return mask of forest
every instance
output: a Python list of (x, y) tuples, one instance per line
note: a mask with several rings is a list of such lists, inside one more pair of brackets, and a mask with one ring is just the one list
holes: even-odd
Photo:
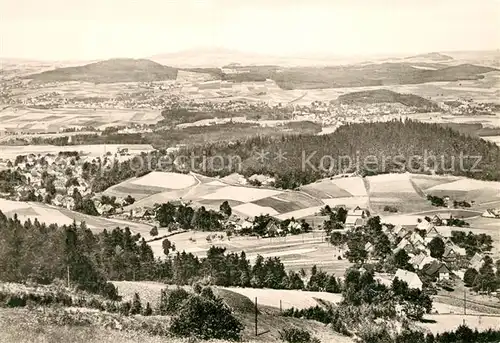
[[(177, 165), (173, 171), (185, 173), (191, 170), (210, 176), (224, 176), (236, 172), (248, 177), (255, 174), (269, 175), (275, 178), (274, 186), (278, 188), (293, 189), (326, 177), (353, 171), (363, 176), (406, 171), (423, 174), (449, 174), (483, 180), (496, 181), (500, 180), (500, 147), (477, 137), (461, 133), (437, 124), (395, 120), (387, 123), (358, 123), (341, 126), (334, 133), (320, 136), (311, 134), (271, 136), (267, 135), (256, 135), (246, 138), (189, 145), (174, 153), (167, 154), (164, 149), (142, 157), (152, 163), (143, 163), (156, 169), (162, 156), (168, 155), (173, 161), (179, 156), (206, 156), (209, 167), (212, 161), (218, 168), (204, 168), (199, 158), (196, 164)], [(94, 180), (94, 187), (98, 191), (141, 173), (151, 171), (146, 169), (137, 172), (131, 171), (130, 162), (125, 162), (110, 169), (95, 174), (100, 176)], [(265, 152), (266, 159), (258, 159), (260, 152)], [(241, 159), (241, 163), (234, 163), (235, 158)], [(221, 169), (221, 156), (224, 161)]]

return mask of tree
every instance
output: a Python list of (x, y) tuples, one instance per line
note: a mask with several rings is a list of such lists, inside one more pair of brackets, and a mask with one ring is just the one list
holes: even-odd
[(158, 229), (155, 225), (150, 231), (150, 235), (154, 237), (158, 235), (159, 234)]
[(231, 216), (232, 212), (232, 210), (227, 200), (220, 205), (220, 212), (223, 213), (228, 219)]
[(435, 237), (429, 242), (428, 247), (430, 250), (430, 256), (438, 259), (442, 258), (443, 255), (445, 251), (445, 245), (443, 241), (440, 237)]
[(404, 249), (400, 249), (400, 250), (396, 252), (393, 256), (394, 266), (399, 269), (403, 269), (411, 271), (413, 271), (413, 268), (409, 263), (410, 258), (407, 253)]
[(345, 221), (347, 217), (348, 212), (345, 208), (341, 207), (340, 206), (337, 210), (336, 217), (337, 220), (342, 223), (345, 223)]
[(124, 200), (127, 205), (130, 205), (134, 203), (135, 202), (135, 198), (134, 198), (130, 195), (128, 195)]
[(352, 240), (349, 240), (347, 244), (349, 249), (346, 254), (346, 256), (350, 262), (355, 263), (363, 263), (367, 260), (368, 256), (368, 252), (365, 250), (363, 241), (351, 239)]
[(467, 287), (471, 287), (474, 286), (476, 279), (477, 278), (479, 274), (477, 270), (473, 268), (468, 268), (464, 274), (464, 282)]
[(164, 254), (167, 255), (168, 255), (170, 251), (173, 247), (173, 244), (166, 238), (162, 241), (162, 246)]

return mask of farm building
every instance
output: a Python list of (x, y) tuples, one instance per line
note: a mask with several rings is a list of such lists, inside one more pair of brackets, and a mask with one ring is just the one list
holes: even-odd
[(404, 281), (408, 284), (409, 288), (415, 288), (421, 290), (422, 290), (422, 286), (423, 284), (418, 275), (412, 272), (406, 270), (400, 269), (398, 269), (393, 279), (397, 278), (402, 281)]

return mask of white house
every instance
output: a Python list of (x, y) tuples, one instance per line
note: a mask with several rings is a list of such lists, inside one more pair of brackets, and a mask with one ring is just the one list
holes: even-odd
[(346, 219), (345, 224), (345, 228), (350, 229), (365, 225), (369, 216), (369, 212), (357, 206), (357, 207), (351, 210), (349, 210)]

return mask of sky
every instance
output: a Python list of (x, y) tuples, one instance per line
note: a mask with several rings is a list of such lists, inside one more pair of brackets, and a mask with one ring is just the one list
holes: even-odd
[(316, 54), (346, 56), (404, 54), (413, 54), (437, 51), (494, 50), (500, 48), (500, 0), (139, 0), (0, 0), (0, 57), (46, 60), (86, 60), (122, 57), (141, 58), (158, 54), (214, 47), (279, 56), (311, 56)]

